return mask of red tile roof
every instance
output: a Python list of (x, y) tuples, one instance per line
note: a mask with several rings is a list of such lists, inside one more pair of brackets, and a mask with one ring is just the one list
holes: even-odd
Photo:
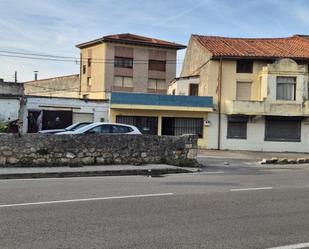
[(213, 57), (237, 57), (270, 58), (280, 58), (284, 57), (298, 59), (309, 59), (309, 41), (308, 36), (302, 35), (295, 35), (291, 37), (279, 38), (233, 38), (214, 36), (209, 36), (193, 35), (194, 40), (195, 39), (211, 53)]
[(134, 45), (138, 45), (151, 46), (167, 48), (176, 49), (181, 49), (186, 48), (186, 46), (172, 42), (170, 42), (158, 39), (146, 37), (128, 33), (124, 33), (126, 34), (118, 34), (105, 36), (95, 40), (76, 45), (76, 47), (81, 48), (87, 47), (90, 46), (104, 42), (114, 42), (130, 44)]

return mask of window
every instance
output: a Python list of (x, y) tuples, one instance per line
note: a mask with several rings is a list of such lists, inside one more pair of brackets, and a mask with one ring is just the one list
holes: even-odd
[(154, 60), (149, 60), (149, 70), (158, 71), (160, 71), (165, 72), (166, 70), (166, 61)]
[(252, 73), (253, 71), (253, 61), (251, 60), (237, 60), (236, 71), (236, 73)]
[(116, 122), (135, 126), (144, 134), (157, 135), (158, 131), (158, 117), (137, 116), (124, 116), (118, 115), (120, 116), (116, 116)]
[(121, 87), (133, 87), (133, 79), (132, 77), (116, 76), (114, 78), (114, 86)]
[(87, 77), (87, 86), (91, 86), (92, 84), (92, 78), (91, 77)]
[(121, 57), (115, 57), (114, 64), (115, 67), (124, 68), (133, 68), (133, 58)]
[(155, 90), (165, 90), (166, 88), (166, 84), (165, 80), (159, 79), (149, 79), (148, 82), (148, 89)]
[(300, 142), (301, 140), (301, 118), (297, 117), (266, 117), (265, 122), (265, 141), (285, 141)]
[(198, 135), (199, 139), (203, 137), (203, 119), (201, 118), (181, 118), (163, 117), (162, 120), (162, 135), (169, 135), (176, 136), (186, 134), (193, 134)]
[(93, 133), (97, 134), (104, 133), (102, 134), (106, 133), (104, 134), (110, 133), (110, 125), (101, 125), (97, 126), (87, 131), (87, 133)]
[(82, 70), (83, 74), (87, 73), (86, 72), (86, 65), (83, 65)]
[(248, 117), (246, 116), (230, 116), (228, 117), (227, 130), (227, 138), (232, 139), (247, 139), (247, 127)]
[(111, 132), (114, 133), (119, 134), (124, 133), (128, 133), (132, 131), (133, 131), (133, 129), (129, 127), (125, 126), (116, 125), (112, 125), (111, 128)]
[(284, 77), (278, 76), (277, 79), (277, 89), (276, 96), (277, 100), (296, 100), (296, 78), (294, 77)]
[(250, 82), (237, 82), (236, 85), (236, 100), (251, 100), (251, 87), (252, 83)]
[(199, 85), (197, 84), (190, 84), (189, 87), (189, 96), (198, 96)]
[(92, 63), (91, 58), (88, 58), (87, 63), (89, 68), (90, 66), (91, 68), (91, 61)]

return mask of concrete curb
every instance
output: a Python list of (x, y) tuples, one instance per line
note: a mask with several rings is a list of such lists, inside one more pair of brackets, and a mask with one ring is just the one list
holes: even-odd
[(179, 168), (172, 169), (168, 168), (169, 169), (148, 169), (120, 170), (116, 170), (94, 171), (76, 171), (72, 172), (68, 171), (64, 172), (46, 172), (24, 173), (14, 173), (0, 174), (0, 180), (7, 179), (21, 179), (42, 178), (54, 178), (77, 177), (83, 177), (106, 176), (124, 176), (137, 175), (152, 176), (154, 177), (166, 174), (189, 173), (195, 173), (187, 169)]

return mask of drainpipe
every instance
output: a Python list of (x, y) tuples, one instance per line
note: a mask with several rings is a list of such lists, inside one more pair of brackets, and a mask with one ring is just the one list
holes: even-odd
[(219, 65), (218, 78), (218, 94), (217, 92), (218, 98), (218, 144), (217, 149), (220, 150), (221, 148), (221, 106), (222, 88), (222, 57), (220, 57)]

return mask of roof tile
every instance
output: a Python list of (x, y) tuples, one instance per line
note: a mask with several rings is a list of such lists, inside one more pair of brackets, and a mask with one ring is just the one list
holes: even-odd
[(251, 57), (276, 58), (285, 57), (292, 58), (305, 59), (309, 58), (309, 40), (306, 36), (302, 35), (295, 35), (291, 37), (279, 38), (233, 38), (214, 36), (210, 36), (192, 35), (196, 40), (209, 51), (211, 52), (214, 57)]

